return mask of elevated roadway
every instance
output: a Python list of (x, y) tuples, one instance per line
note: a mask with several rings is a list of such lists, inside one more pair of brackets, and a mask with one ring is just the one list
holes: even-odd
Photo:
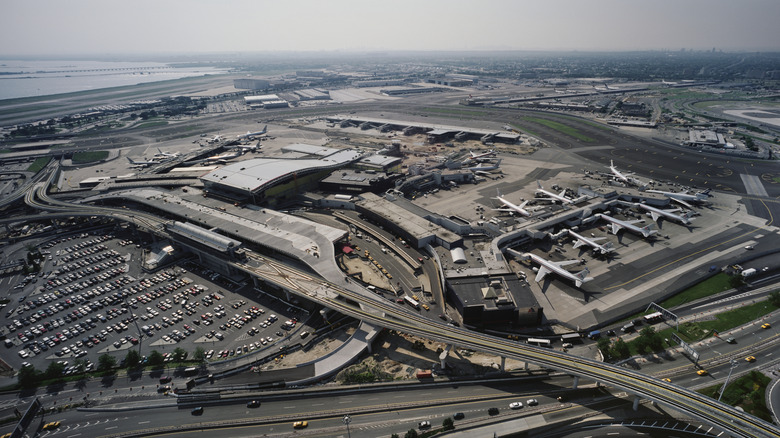
[(237, 268), (268, 282), (348, 315), (376, 325), (439, 341), (532, 363), (544, 367), (559, 370), (575, 376), (591, 379), (625, 390), (636, 395), (665, 405), (727, 431), (734, 436), (755, 437), (780, 437), (780, 428), (739, 411), (732, 407), (682, 387), (630, 370), (604, 363), (526, 344), (469, 331), (433, 321), (396, 304), (341, 289), (325, 281), (263, 257), (251, 253), (250, 258), (261, 267), (252, 267), (246, 264), (236, 264)]
[[(450, 326), (424, 317), (409, 309), (373, 296), (366, 296), (270, 259), (251, 253), (246, 263), (229, 262), (234, 267), (264, 281), (353, 317), (378, 326), (394, 329), (441, 342), (512, 358), (568, 373), (574, 376), (591, 379), (625, 390), (637, 396), (658, 402), (724, 430), (733, 436), (746, 437), (780, 437), (780, 429), (771, 424), (688, 389), (647, 376), (641, 373), (593, 360)], [(54, 176), (54, 171), (46, 183), (38, 183), (35, 189), (28, 194), (26, 202), (33, 207), (60, 212), (64, 210), (111, 217), (131, 222), (142, 221), (153, 232), (164, 234), (163, 222), (152, 215), (124, 210), (72, 204), (51, 199), (45, 193), (47, 185)]]

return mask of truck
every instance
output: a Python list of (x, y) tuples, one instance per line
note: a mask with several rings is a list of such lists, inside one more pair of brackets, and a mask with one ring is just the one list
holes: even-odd
[(634, 330), (635, 326), (634, 322), (630, 322), (621, 327), (621, 332), (625, 333), (630, 332)]
[(745, 278), (753, 275), (756, 274), (757, 270), (754, 268), (748, 268), (750, 269), (746, 269), (741, 272), (742, 277)]
[(432, 372), (429, 368), (428, 370), (418, 370), (416, 374), (416, 378), (421, 379), (426, 379), (431, 378), (433, 377)]
[(602, 333), (598, 330), (595, 330), (588, 333), (588, 338), (592, 340), (594, 340), (600, 338), (601, 334)]

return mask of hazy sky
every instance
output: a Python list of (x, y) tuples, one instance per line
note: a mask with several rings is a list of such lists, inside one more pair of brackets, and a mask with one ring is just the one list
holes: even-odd
[(16, 56), (92, 54), (102, 55), (222, 52), (404, 50), (658, 50), (700, 49), (780, 51), (780, 0), (463, 0), (224, 0), (218, 1), (196, 0), (1, 0), (0, 5), (0, 57)]

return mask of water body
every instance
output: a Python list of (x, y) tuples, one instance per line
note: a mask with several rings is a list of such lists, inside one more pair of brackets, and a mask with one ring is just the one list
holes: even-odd
[(228, 73), (227, 69), (212, 67), (178, 67), (174, 64), (147, 62), (122, 62), (55, 60), (38, 61), (20, 60), (0, 60), (0, 99), (22, 98), (83, 91), (176, 79), (188, 77)]

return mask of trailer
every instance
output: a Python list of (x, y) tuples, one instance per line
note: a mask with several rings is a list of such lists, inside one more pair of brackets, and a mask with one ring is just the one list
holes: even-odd
[(550, 348), (551, 346), (551, 341), (548, 339), (533, 338), (529, 338), (528, 340), (527, 338), (527, 343), (533, 345)]
[(580, 341), (582, 337), (580, 333), (569, 333), (561, 336), (561, 342), (576, 342)]

